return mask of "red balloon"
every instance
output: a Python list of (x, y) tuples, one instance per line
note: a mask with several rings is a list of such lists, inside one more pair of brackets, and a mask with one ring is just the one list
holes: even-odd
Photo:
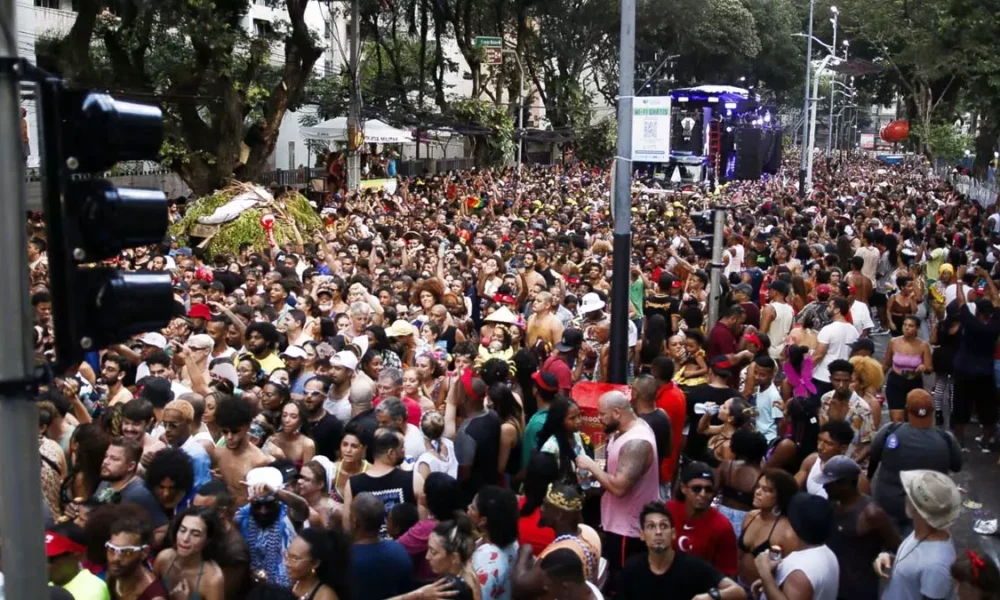
[(909, 122), (900, 120), (902, 121), (895, 121), (890, 123), (883, 128), (880, 134), (881, 139), (888, 143), (896, 143), (904, 141), (909, 137)]

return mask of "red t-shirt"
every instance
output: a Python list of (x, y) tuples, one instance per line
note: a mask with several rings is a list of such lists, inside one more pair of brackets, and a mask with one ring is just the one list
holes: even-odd
[[(407, 422), (419, 428), (421, 423), (422, 411), (419, 401), (408, 397), (403, 397), (401, 400), (407, 408)], [(378, 406), (381, 401), (380, 397), (373, 400), (373, 408)]]
[(732, 525), (717, 509), (711, 508), (697, 519), (688, 520), (684, 503), (677, 500), (671, 500), (665, 505), (673, 518), (675, 530), (673, 545), (675, 550), (683, 551), (699, 557), (713, 565), (721, 574), (735, 579), (738, 570), (737, 541)]
[(660, 483), (667, 483), (673, 480), (681, 445), (686, 416), (686, 397), (683, 391), (671, 381), (660, 388), (657, 393), (655, 401), (657, 407), (663, 410), (670, 419), (672, 448), (669, 456), (661, 458), (660, 471)]
[(709, 361), (717, 356), (735, 354), (737, 351), (737, 341), (731, 330), (720, 321), (714, 326), (709, 335), (708, 342), (707, 358)]
[(573, 385), (572, 372), (565, 360), (556, 353), (545, 360), (540, 370), (543, 372), (548, 372), (556, 376), (560, 392), (568, 394)]
[[(554, 530), (548, 527), (539, 527), (540, 509), (536, 508), (536, 510), (527, 516), (519, 516), (518, 523), (518, 541), (521, 546), (527, 544), (531, 546), (533, 555), (537, 557), (547, 546), (553, 542), (556, 536)], [(518, 500), (518, 509), (520, 510), (525, 504), (526, 498), (522, 496)]]

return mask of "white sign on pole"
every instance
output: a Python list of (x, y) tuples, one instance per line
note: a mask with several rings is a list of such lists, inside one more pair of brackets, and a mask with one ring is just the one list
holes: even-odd
[(875, 138), (874, 134), (870, 133), (861, 133), (860, 136), (860, 145), (862, 149), (873, 149), (875, 146)]
[(633, 161), (646, 162), (670, 162), (671, 99), (668, 95), (664, 97), (634, 97), (633, 102), (632, 129), (632, 142), (631, 155)]

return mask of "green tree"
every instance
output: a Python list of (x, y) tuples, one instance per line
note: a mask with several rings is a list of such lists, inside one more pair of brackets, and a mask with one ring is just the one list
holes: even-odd
[(449, 104), (446, 115), (462, 126), (469, 135), (473, 144), (473, 156), (477, 165), (493, 165), (502, 164), (513, 159), (516, 146), (513, 136), (514, 132), (514, 121), (507, 110), (490, 102), (473, 98), (457, 99)]
[(971, 149), (972, 141), (969, 136), (960, 134), (952, 123), (933, 123), (928, 129), (918, 126), (911, 131), (911, 139), (926, 149), (928, 156), (933, 159), (942, 159), (946, 161), (954, 161), (963, 157)]
[(585, 129), (574, 144), (577, 156), (586, 163), (592, 165), (604, 165), (614, 158), (617, 139), (617, 120), (613, 117), (605, 117), (592, 126)]
[(154, 2), (113, 2), (113, 10), (105, 9), (105, 0), (79, 0), (77, 19), (67, 35), (47, 41), (39, 47), (39, 63), (61, 72), (77, 85), (97, 87), (139, 100), (160, 101), (166, 120), (162, 162), (178, 172), (196, 194), (203, 195), (225, 186), (230, 179), (253, 180), (264, 169), (277, 141), (280, 124), (287, 110), (295, 108), (303, 99), (303, 91), (322, 52), (315, 37), (303, 19), (309, 0), (275, 0), (275, 6), (284, 8), (285, 20), (248, 31), (244, 26), (249, 10), (250, 0), (158, 0)]

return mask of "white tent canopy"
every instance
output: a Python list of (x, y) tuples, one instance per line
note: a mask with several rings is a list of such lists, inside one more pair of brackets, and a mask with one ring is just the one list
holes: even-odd
[[(393, 127), (382, 121), (375, 119), (364, 122), (364, 143), (386, 143), (390, 144), (403, 143), (412, 143), (414, 139), (411, 132)], [(323, 122), (315, 126), (301, 128), (301, 133), (304, 138), (312, 140), (347, 142), (347, 117), (338, 117)]]

